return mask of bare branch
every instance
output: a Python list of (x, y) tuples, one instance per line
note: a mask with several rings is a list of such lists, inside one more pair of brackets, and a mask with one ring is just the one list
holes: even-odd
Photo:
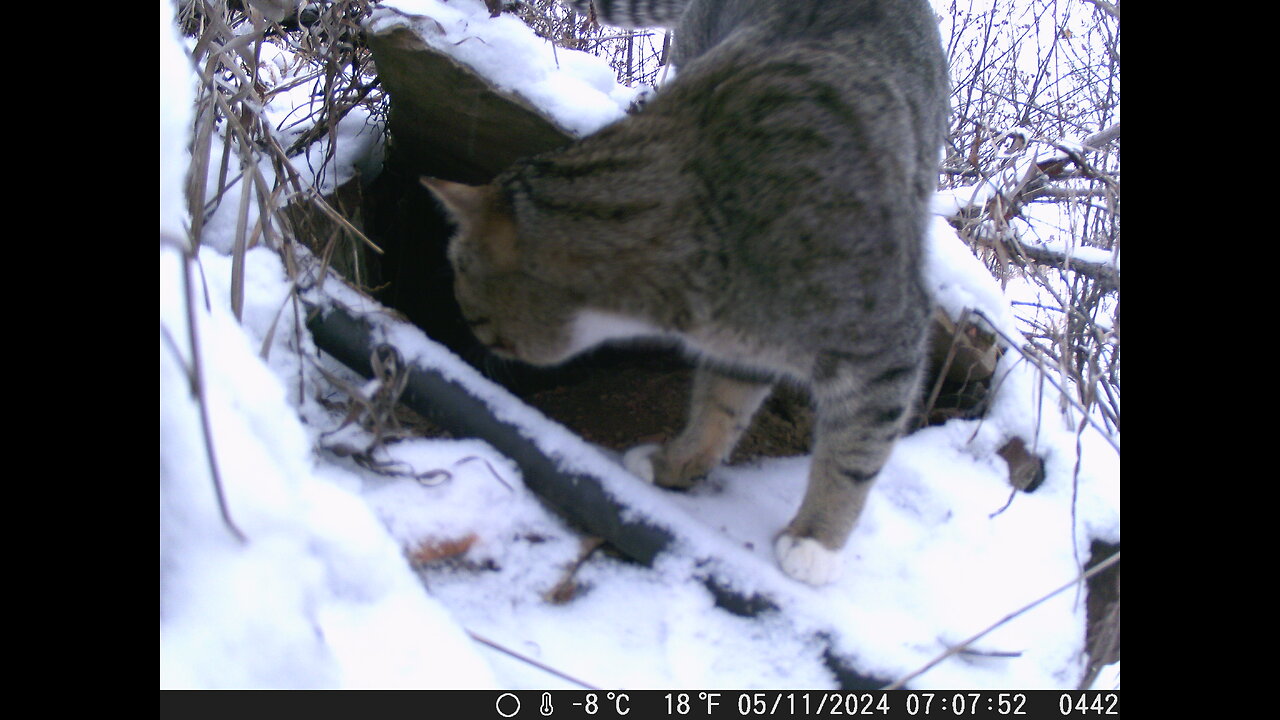
[(1086, 138), (1083, 144), (1087, 149), (1096, 151), (1102, 149), (1112, 141), (1120, 137), (1120, 123), (1118, 122), (1108, 128)]
[(1119, 7), (1105, 0), (1083, 0), (1086, 2), (1098, 8), (1098, 9), (1119, 20), (1120, 18), (1120, 12)]

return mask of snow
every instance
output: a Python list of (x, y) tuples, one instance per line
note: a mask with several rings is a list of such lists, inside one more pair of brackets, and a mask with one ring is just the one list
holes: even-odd
[[(771, 541), (800, 502), (809, 460), (800, 456), (718, 469), (691, 493), (668, 493), (627, 474), (616, 455), (591, 445), (522, 403), (410, 326), (393, 321), (333, 279), (308, 293), (368, 314), (407, 361), (436, 369), (463, 384), (567, 470), (592, 474), (635, 513), (671, 528), (677, 542), (649, 569), (595, 551), (571, 576), (576, 588), (560, 603), (549, 598), (582, 553), (582, 535), (551, 512), (523, 485), (518, 468), (481, 440), (414, 439), (388, 444), (378, 457), (426, 476), (421, 480), (375, 473), (323, 447), (369, 439), (358, 427), (339, 428), (344, 414), (319, 402), (345, 399), (316, 365), (360, 388), (367, 383), (318, 353), (290, 298), (292, 288), (277, 254), (261, 246), (246, 253), (245, 308), (240, 323), (229, 312), (233, 221), (210, 222), (196, 265), (186, 265), (176, 244), (162, 242), (160, 264), (160, 683), (162, 688), (577, 688), (577, 684), (473, 640), (479, 636), (582, 682), (601, 688), (831, 688), (821, 633), (862, 672), (896, 679), (1075, 576), (1092, 540), (1119, 541), (1119, 456), (1107, 441), (1058, 408), (1057, 395), (1017, 353), (1005, 353), (993, 409), (983, 420), (957, 421), (915, 432), (897, 445), (842, 556), (842, 578), (819, 590), (791, 581), (776, 568)], [(616, 117), (625, 104), (595, 60), (548, 47), (512, 18), (490, 19), (478, 0), (420, 1), (395, 6), (437, 20), (413, 22), (429, 39), (585, 134)], [(909, 683), (920, 688), (1071, 688), (1083, 672), (1084, 595), (1065, 591), (986, 635), (967, 653), (946, 660)], [(161, 236), (186, 237), (182, 190), (194, 84), (167, 0), (161, 0)], [(1008, 297), (944, 222), (932, 226), (927, 277), (939, 301), (953, 316), (974, 307), (1016, 339)], [(998, 448), (1015, 435), (1046, 459), (1046, 481), (1034, 494), (1012, 492)], [(196, 317), (203, 401), (228, 514), (246, 538), (242, 543), (222, 520), (207, 455), (201, 406), (191, 393), (187, 303)], [(767, 594), (781, 609), (748, 619), (717, 609), (703, 581), (708, 572), (736, 590)], [(334, 163), (330, 184), (369, 160), (355, 152)], [(446, 558), (414, 571), (413, 556)], [(386, 12), (373, 22), (404, 22), (403, 16)], [(1098, 682), (1118, 683), (1118, 668)]]
[(482, 2), (445, 2), (441, 0), (398, 0), (382, 6), (388, 9), (376, 13), (370, 25), (371, 31), (380, 32), (397, 25), (407, 26), (419, 34), (428, 45), (449, 54), (501, 89), (515, 92), (558, 122), (563, 128), (577, 135), (586, 135), (621, 117), (640, 89), (619, 86), (607, 61), (584, 52), (557, 48), (536, 38), (523, 22), (508, 13), (492, 19)]

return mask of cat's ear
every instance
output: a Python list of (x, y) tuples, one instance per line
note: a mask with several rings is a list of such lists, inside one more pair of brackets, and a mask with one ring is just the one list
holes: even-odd
[(491, 185), (476, 186), (428, 177), (421, 177), (420, 181), (439, 201), (453, 220), (471, 241), (479, 244), (498, 267), (514, 267), (518, 260), (516, 245), (515, 224), (497, 188)]
[(475, 186), (422, 176), (420, 181), (440, 202), (455, 222), (461, 225), (469, 225), (482, 218), (490, 202), (488, 186)]

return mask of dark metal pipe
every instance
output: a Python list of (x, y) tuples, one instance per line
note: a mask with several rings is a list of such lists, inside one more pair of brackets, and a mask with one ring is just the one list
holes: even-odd
[[(410, 365), (408, 382), (401, 399), (407, 406), (456, 436), (481, 438), (520, 467), (525, 485), (572, 523), (593, 535), (604, 538), (630, 558), (649, 566), (674, 538), (671, 532), (655, 525), (623, 517), (623, 508), (596, 477), (564, 472), (515, 426), (496, 419), (488, 407), (459, 384), (432, 370)], [(307, 324), (318, 347), (359, 373), (370, 377), (371, 325), (337, 307), (313, 313)]]

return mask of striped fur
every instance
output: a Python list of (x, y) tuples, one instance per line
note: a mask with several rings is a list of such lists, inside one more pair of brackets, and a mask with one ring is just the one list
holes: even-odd
[(579, 11), (585, 13), (589, 12), (592, 5), (600, 22), (621, 27), (670, 27), (677, 23), (681, 15), (689, 4), (689, 0), (571, 0), (569, 4)]
[(501, 353), (539, 364), (558, 363), (594, 341), (641, 334), (678, 340), (700, 362), (687, 427), (667, 444), (628, 453), (628, 467), (664, 486), (685, 487), (725, 459), (776, 380), (795, 381), (810, 387), (817, 415), (814, 457), (805, 499), (775, 548), (784, 571), (810, 583), (828, 582), (840, 568), (838, 555), (916, 400), (930, 300), (921, 277), (922, 242), (946, 119), (947, 75), (932, 14), (925, 0), (693, 0), (596, 0), (603, 18), (647, 23), (680, 15), (676, 38), (681, 66), (679, 76), (641, 111), (561, 151), (524, 160), (481, 189), (426, 180), (460, 226), (450, 248), (460, 303), (477, 336)]

